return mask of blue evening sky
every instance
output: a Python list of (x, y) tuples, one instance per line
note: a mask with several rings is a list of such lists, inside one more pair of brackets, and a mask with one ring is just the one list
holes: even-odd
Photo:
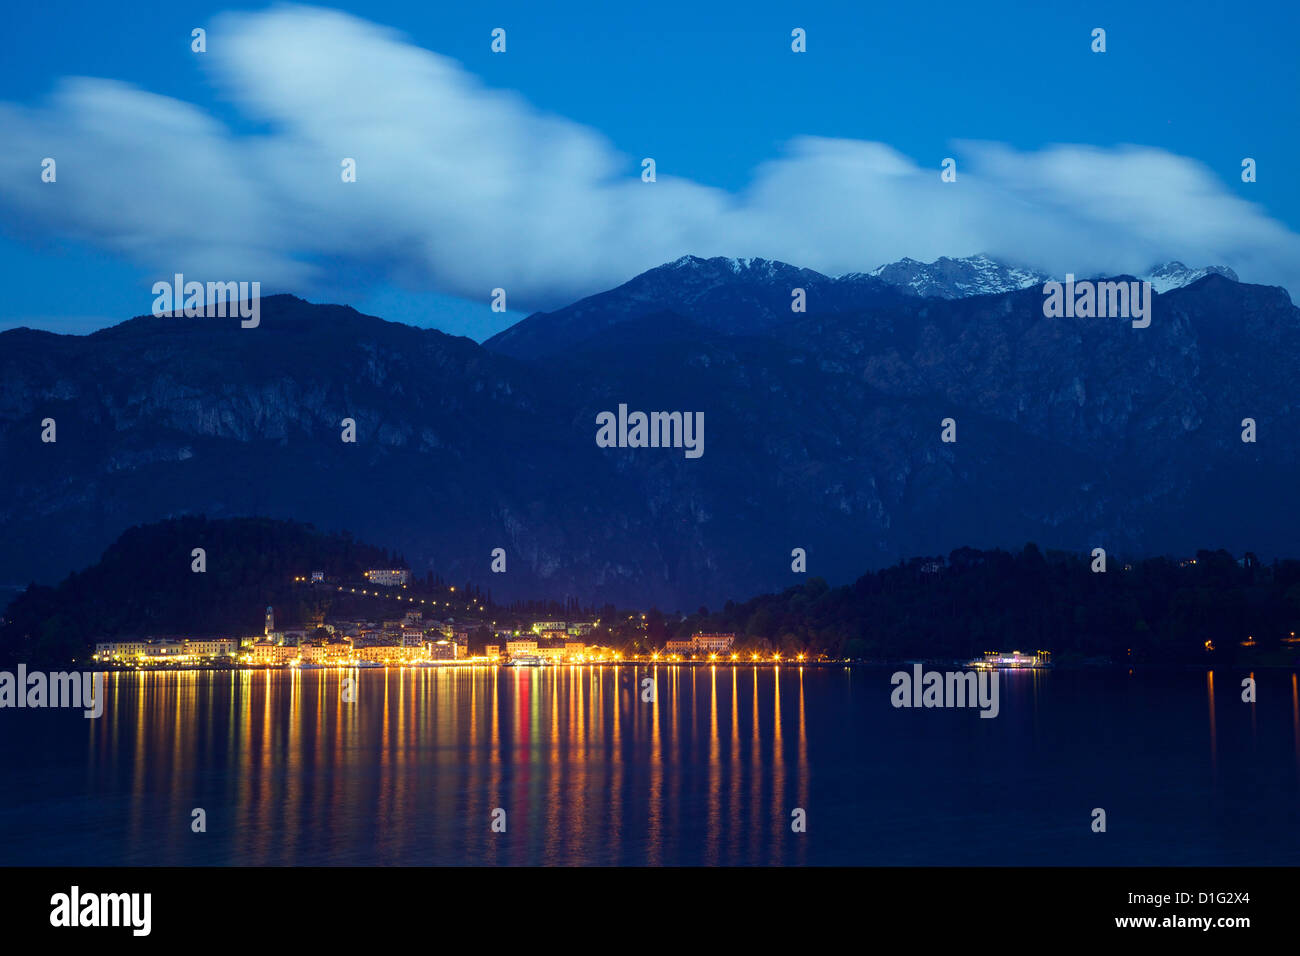
[[(1295, 3), (1029, 3), (988, 7), (965, 3), (767, 2), (707, 3), (660, 0), (649, 4), (504, 2), (465, 4), (372, 1), (363, 5), (327, 5), (399, 31), (416, 45), (452, 58), (491, 88), (516, 91), (536, 109), (596, 130), (629, 159), (628, 176), (637, 177), (639, 156), (654, 155), (661, 171), (730, 192), (746, 189), (760, 164), (778, 157), (788, 140), (804, 135), (884, 142), (922, 166), (936, 167), (960, 140), (987, 140), (1030, 151), (1055, 143), (1152, 146), (1198, 161), (1213, 171), (1227, 191), (1252, 201), (1293, 232), (1300, 232), (1300, 195), (1291, 166), (1300, 151), (1296, 41), (1300, 20)], [(132, 6), (97, 2), (15, 4), (8, 7), (4, 57), (0, 57), (0, 102), (39, 108), (62, 77), (83, 76), (117, 80), (197, 105), (243, 136), (263, 130), (221, 95), (189, 50), (190, 30), (227, 10), (266, 10), (267, 4), (176, 1)], [(0, 279), (5, 285), (0, 328), (24, 325), (82, 333), (148, 311), (150, 272), (113, 251), (62, 239), (0, 206)], [(480, 339), (509, 323), (481, 302), (409, 287), (387, 277), (359, 283), (343, 300), (356, 307), (395, 320), (429, 325), (430, 303), (446, 330)], [(489, 52), (489, 31), (499, 25), (510, 31), (508, 56)], [(1109, 51), (1101, 57), (1089, 52), (1090, 30), (1105, 26)], [(790, 29), (807, 29), (808, 54), (790, 55)], [(1240, 182), (1241, 157), (1258, 160), (1259, 182)]]

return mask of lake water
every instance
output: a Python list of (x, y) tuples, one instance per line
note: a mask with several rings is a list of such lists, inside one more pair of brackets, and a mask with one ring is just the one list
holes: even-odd
[[(561, 864), (976, 864), (1300, 864), (1300, 701), (1292, 671), (1258, 672), (1258, 704), (1241, 702), (1241, 672), (1002, 672), (999, 716), (981, 720), (976, 709), (893, 709), (889, 668), (614, 667), (118, 673), (108, 675), (106, 711), (98, 720), (77, 711), (0, 710), (0, 864), (96, 865)], [(642, 703), (637, 681), (654, 673), (658, 703)], [(340, 681), (348, 674), (357, 680), (355, 703), (344, 703)], [(206, 833), (191, 832), (192, 809), (206, 810)], [(807, 832), (790, 830), (795, 807), (806, 811)], [(1105, 834), (1091, 829), (1094, 807), (1108, 814)], [(506, 833), (491, 832), (495, 808), (505, 810)]]

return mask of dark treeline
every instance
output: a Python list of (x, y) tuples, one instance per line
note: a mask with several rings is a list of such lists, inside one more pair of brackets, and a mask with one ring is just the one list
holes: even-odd
[[(338, 579), (355, 580), (366, 567), (391, 566), (401, 560), (385, 550), (356, 542), (349, 534), (325, 534), (306, 524), (259, 518), (215, 519), (189, 516), (130, 529), (108, 548), (98, 563), (52, 587), (32, 585), (5, 610), (5, 623), (0, 629), (0, 660), (42, 662), (82, 659), (96, 639), (176, 633), (199, 635), (256, 634), (262, 632), (266, 605), (276, 606), (277, 623), (321, 619), (337, 600), (327, 589), (312, 589), (293, 582), (293, 577), (319, 570)], [(192, 551), (204, 548), (205, 571), (194, 572)]]
[[(946, 558), (918, 558), (865, 575), (852, 585), (832, 589), (818, 577), (778, 594), (765, 595), (710, 613), (703, 608), (670, 628), (677, 637), (697, 631), (736, 631), (740, 645), (852, 658), (972, 657), (988, 650), (1050, 650), (1058, 663), (1097, 658), (1122, 663), (1189, 663), (1238, 658), (1291, 664), (1300, 654), (1300, 646), (1282, 641), (1300, 628), (1300, 561), (1284, 560), (1262, 565), (1249, 554), (1239, 561), (1225, 551), (1201, 551), (1192, 559), (1156, 558), (1126, 563), (1111, 556), (1104, 573), (1093, 573), (1091, 557), (1071, 553), (1047, 552), (1030, 543), (1020, 553), (958, 549)], [(1256, 645), (1247, 649), (1240, 643), (1254, 638)]]
[[(698, 632), (736, 632), (738, 649), (858, 659), (967, 658), (992, 650), (1050, 650), (1056, 662), (1185, 663), (1240, 659), (1258, 663), (1294, 663), (1300, 646), (1285, 642), (1300, 626), (1300, 560), (1260, 561), (1202, 550), (1192, 559), (1157, 558), (1128, 562), (1111, 555), (1105, 573), (1094, 573), (1089, 555), (1042, 551), (1031, 543), (1018, 553), (961, 548), (944, 557), (917, 558), (865, 575), (852, 584), (832, 589), (819, 577), (783, 591), (689, 615), (585, 607), (575, 598), (521, 602), (496, 608), (480, 587), (469, 583), (452, 590), (433, 574), (419, 575), (407, 595), (432, 597), (425, 616), (520, 625), (539, 619), (602, 621), (590, 640), (638, 653), (660, 648), (666, 639)], [(197, 515), (130, 529), (111, 546), (98, 563), (52, 587), (32, 585), (9, 606), (0, 630), (0, 661), (59, 662), (82, 659), (97, 639), (171, 634), (241, 636), (261, 633), (265, 606), (275, 606), (277, 626), (309, 624), (333, 617), (376, 619), (401, 614), (404, 604), (293, 580), (318, 569), (334, 582), (356, 582), (367, 567), (402, 565), (401, 556), (302, 524), (261, 518), (211, 520)], [(194, 548), (204, 548), (206, 571), (192, 571)]]

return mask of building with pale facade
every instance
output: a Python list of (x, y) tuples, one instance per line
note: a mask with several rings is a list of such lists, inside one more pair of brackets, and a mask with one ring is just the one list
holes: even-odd
[(387, 568), (389, 569), (371, 569), (364, 572), (364, 576), (369, 583), (386, 587), (396, 587), (408, 585), (410, 578), (410, 569)]
[(254, 643), (248, 650), (250, 662), (256, 664), (264, 666), (277, 666), (286, 664), (297, 655), (299, 649), (263, 640)]
[(456, 660), (464, 656), (463, 651), (463, 646), (452, 640), (444, 639), (431, 642), (427, 645), (428, 655), (431, 660), (447, 661)]
[(363, 661), (393, 665), (409, 664), (429, 659), (429, 650), (425, 647), (414, 648), (394, 645), (374, 645), (366, 647), (358, 648), (355, 655)]
[(723, 653), (729, 651), (734, 644), (736, 635), (732, 633), (695, 633), (692, 638), (695, 651), (703, 653)]
[(92, 659), (103, 662), (137, 663), (159, 663), (173, 661), (188, 663), (235, 657), (240, 643), (234, 638), (208, 639), (162, 639), (133, 640), (98, 643)]

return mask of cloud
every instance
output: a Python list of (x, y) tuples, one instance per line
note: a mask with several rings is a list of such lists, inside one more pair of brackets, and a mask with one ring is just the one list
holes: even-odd
[[(197, 106), (108, 80), (69, 78), (37, 109), (0, 104), (0, 214), (11, 228), (87, 240), (137, 263), (148, 275), (260, 280), (264, 288), (308, 293), (349, 282), (389, 282), (485, 301), (493, 287), (506, 287), (512, 309), (549, 308), (613, 285), (680, 254), (764, 256), (831, 273), (862, 271), (906, 255), (920, 259), (988, 252), (1054, 273), (1136, 272), (1164, 259), (1233, 266), (1244, 280), (1300, 287), (1300, 238), (1255, 205), (1234, 197), (1202, 164), (1154, 148), (1063, 145), (1026, 153), (995, 143), (954, 143), (959, 175), (955, 184), (881, 143), (802, 137), (755, 170), (747, 188), (735, 194), (672, 176), (662, 169), (653, 185), (641, 182), (639, 158), (622, 154), (596, 130), (539, 111), (515, 93), (488, 89), (453, 60), (407, 43), (399, 34), (343, 13), (297, 6), (223, 16), (211, 29), (204, 63), (218, 92), (260, 131), (238, 134)], [(45, 155), (58, 160), (58, 189), (40, 183), (33, 171)], [(344, 185), (339, 174), (343, 157), (356, 159), (358, 182)]]

